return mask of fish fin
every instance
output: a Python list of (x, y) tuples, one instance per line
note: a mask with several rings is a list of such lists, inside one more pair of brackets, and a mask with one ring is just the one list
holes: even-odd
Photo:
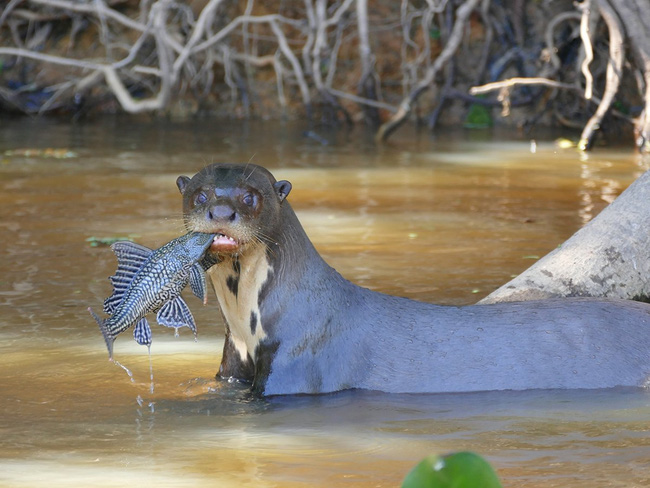
[(204, 271), (206, 271), (216, 264), (217, 264), (223, 260), (219, 256), (219, 255), (208, 252), (206, 252), (201, 258), (198, 263)]
[(103, 311), (109, 315), (113, 315), (117, 308), (123, 297), (123, 292), (117, 294), (114, 292), (111, 296), (105, 299), (103, 306)]
[(113, 294), (104, 301), (104, 312), (111, 315), (113, 314), (137, 272), (141, 269), (144, 264), (153, 252), (151, 249), (129, 241), (121, 241), (114, 243), (111, 247), (118, 260), (118, 266), (116, 274), (108, 278), (113, 286)]
[(108, 329), (106, 325), (106, 320), (101, 318), (88, 306), (88, 310), (91, 315), (96, 321), (105, 340), (106, 345), (109, 353), (109, 360), (113, 361), (113, 345), (115, 338)]
[(103, 307), (104, 312), (110, 315), (113, 315), (119, 304), (122, 300), (127, 289), (130, 281), (122, 278), (116, 274), (117, 275), (109, 277), (110, 282), (113, 286), (113, 293), (108, 297), (104, 300)]
[(118, 266), (116, 274), (110, 278), (114, 285), (119, 285), (125, 282), (128, 285), (135, 275), (141, 268), (154, 251), (144, 246), (128, 241), (120, 241), (115, 243), (111, 247), (118, 260)]
[(204, 305), (207, 304), (208, 296), (207, 292), (206, 279), (205, 273), (201, 265), (196, 262), (190, 269), (189, 283), (192, 291), (196, 297), (202, 300)]
[(156, 318), (158, 323), (163, 326), (178, 328), (186, 325), (196, 336), (196, 326), (192, 314), (184, 300), (180, 297), (178, 297), (165, 303), (159, 310)]
[(141, 345), (145, 345), (149, 346), (152, 341), (152, 334), (151, 329), (146, 318), (141, 318), (136, 324), (134, 331), (134, 338), (137, 343)]
[(111, 248), (118, 258), (126, 257), (132, 259), (139, 260), (141, 264), (148, 259), (153, 251), (151, 249), (139, 244), (129, 241), (119, 241), (112, 244)]

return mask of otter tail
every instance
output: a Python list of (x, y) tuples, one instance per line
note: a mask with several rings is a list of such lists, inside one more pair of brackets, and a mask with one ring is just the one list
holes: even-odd
[(110, 332), (106, 324), (107, 319), (102, 319), (88, 306), (88, 311), (98, 324), (106, 343), (109, 354), (109, 360), (112, 361), (113, 359), (113, 345), (115, 338)]

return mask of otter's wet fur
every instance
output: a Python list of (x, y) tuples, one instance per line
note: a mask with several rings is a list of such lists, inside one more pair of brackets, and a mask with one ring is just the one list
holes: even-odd
[(176, 182), (183, 196), (184, 219), (189, 230), (219, 233), (236, 242), (236, 246), (209, 249), (222, 260), (209, 271), (226, 321), (226, 340), (219, 375), (251, 381), (254, 391), (265, 395), (331, 392), (351, 388), (414, 393), (570, 388), (606, 388), (620, 386), (644, 386), (650, 373), (650, 305), (628, 301), (575, 298), (462, 307), (440, 306), (371, 291), (348, 281), (322, 259), (309, 239), (286, 198), (292, 188), (288, 181), (277, 181), (269, 171), (257, 165), (212, 164), (190, 178), (182, 175)]

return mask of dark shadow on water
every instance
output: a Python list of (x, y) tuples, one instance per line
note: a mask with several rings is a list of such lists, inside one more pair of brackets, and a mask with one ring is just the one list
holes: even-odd
[(348, 420), (373, 424), (384, 421), (414, 419), (425, 417), (440, 419), (537, 417), (561, 417), (565, 415), (575, 420), (579, 418), (596, 420), (601, 417), (609, 418), (612, 411), (632, 411), (637, 408), (647, 407), (650, 403), (650, 391), (640, 388), (619, 388), (596, 390), (552, 390), (500, 391), (446, 394), (390, 394), (371, 391), (351, 390), (321, 395), (291, 395), (259, 398), (251, 393), (246, 384), (222, 384), (217, 390), (186, 400), (165, 400), (157, 402), (157, 410), (162, 409), (185, 415), (197, 414), (240, 415), (264, 415), (289, 416), (296, 422), (310, 422), (309, 417), (315, 415), (320, 418), (331, 417), (340, 422)]

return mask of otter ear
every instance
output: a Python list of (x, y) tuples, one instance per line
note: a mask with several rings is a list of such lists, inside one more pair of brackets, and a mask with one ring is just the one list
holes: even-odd
[(281, 180), (276, 182), (273, 186), (281, 202), (287, 197), (291, 190), (292, 186), (290, 182), (285, 180)]
[(190, 178), (187, 176), (179, 176), (176, 181), (177, 186), (181, 194), (184, 194), (184, 191), (188, 183), (190, 182)]

